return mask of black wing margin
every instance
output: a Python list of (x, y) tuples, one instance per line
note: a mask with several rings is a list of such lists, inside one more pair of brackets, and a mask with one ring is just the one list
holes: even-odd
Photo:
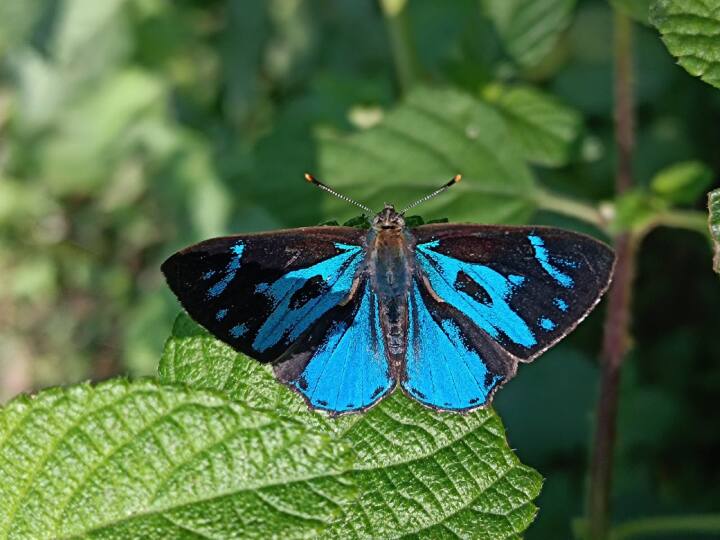
[(222, 237), (201, 242), (178, 252), (166, 260), (161, 268), (170, 287), (190, 316), (217, 337), (234, 348), (263, 362), (270, 362), (279, 358), (303, 335), (337, 305), (348, 299), (364, 257), (364, 240), (366, 232), (355, 228), (326, 226), (294, 229), (275, 232)]
[(585, 318), (608, 288), (614, 267), (615, 255), (610, 247), (586, 235), (551, 227), (516, 227), (465, 225), (425, 225), (412, 230), (416, 239), (415, 250), (417, 265), (424, 279), (441, 299), (463, 313), (507, 351), (521, 361), (530, 361), (568, 334)]

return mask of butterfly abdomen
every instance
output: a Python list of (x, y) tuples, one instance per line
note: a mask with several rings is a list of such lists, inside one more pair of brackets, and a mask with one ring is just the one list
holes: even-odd
[(381, 324), (392, 368), (397, 373), (402, 366), (407, 344), (407, 298), (413, 272), (413, 260), (406, 234), (399, 228), (371, 233), (369, 244), (368, 269), (373, 286), (378, 296), (379, 301)]

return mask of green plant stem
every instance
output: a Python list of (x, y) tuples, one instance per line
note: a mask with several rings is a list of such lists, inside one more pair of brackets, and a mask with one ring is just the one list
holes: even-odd
[(614, 527), (610, 535), (611, 540), (624, 540), (635, 537), (645, 537), (649, 535), (657, 536), (662, 535), (695, 534), (720, 534), (720, 515), (712, 514), (710, 515), (698, 515), (676, 516), (649, 518), (629, 521)]
[(406, 0), (380, 0), (380, 4), (385, 19), (397, 73), (398, 83), (402, 93), (406, 94), (414, 85), (417, 80), (418, 64), (416, 52), (406, 12)]
[(646, 229), (646, 232), (658, 226), (664, 226), (684, 229), (700, 233), (704, 236), (709, 237), (709, 232), (707, 222), (707, 216), (702, 212), (690, 210), (669, 210), (656, 215)]
[[(615, 243), (617, 259), (613, 283), (610, 289), (600, 363), (601, 367), (600, 393), (597, 408), (594, 443), (590, 465), (587, 510), (587, 520), (589, 536), (592, 540), (605, 540), (608, 536), (610, 509), (610, 495), (612, 487), (613, 458), (616, 436), (616, 426), (621, 365), (628, 348), (631, 290), (634, 272), (634, 262), (637, 240), (629, 231), (616, 236)], [(616, 180), (616, 195), (621, 195), (632, 188), (632, 160), (634, 145), (634, 129), (632, 79), (632, 21), (616, 9), (614, 24), (615, 105), (614, 110), (617, 153)]]
[(590, 204), (560, 195), (541, 188), (536, 189), (535, 201), (539, 208), (578, 219), (592, 224), (603, 230), (607, 229), (607, 223), (598, 209)]

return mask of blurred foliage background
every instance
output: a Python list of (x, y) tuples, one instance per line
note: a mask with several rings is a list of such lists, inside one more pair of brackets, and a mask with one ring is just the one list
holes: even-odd
[[(28, 0), (0, 2), (0, 402), (24, 390), (120, 374), (152, 375), (179, 306), (164, 285), (158, 265), (177, 248), (215, 235), (303, 225), (353, 217), (354, 209), (308, 187), (301, 175), (309, 170), (338, 189), (376, 207), (385, 200), (404, 204), (462, 171), (466, 181), (418, 210), (427, 218), (447, 217), (452, 221), (556, 224), (608, 238), (596, 227), (598, 202), (613, 199), (612, 6), (603, 0), (457, 0), (414, 0), (396, 17), (403, 1), (302, 0)], [(615, 518), (720, 511), (720, 426), (714, 419), (720, 382), (718, 345), (720, 282), (712, 273), (707, 239), (691, 230), (657, 228), (645, 239), (639, 256), (633, 310), (634, 348), (623, 375), (614, 503)], [(514, 449), (547, 478), (529, 538), (569, 538), (573, 519), (581, 514), (598, 373), (597, 362), (603, 315), (601, 307), (568, 339), (533, 365), (526, 366), (496, 400)], [(637, 121), (636, 179), (639, 195), (622, 201), (618, 208), (634, 217), (647, 211), (647, 192), (691, 208), (703, 209), (702, 190), (716, 184), (720, 165), (720, 93), (678, 68), (646, 18), (648, 2), (617, 2), (634, 8)], [(689, 177), (697, 188), (677, 190)]]

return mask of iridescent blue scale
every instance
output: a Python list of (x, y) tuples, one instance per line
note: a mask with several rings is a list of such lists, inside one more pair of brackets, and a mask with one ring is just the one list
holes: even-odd
[(427, 406), (449, 411), (468, 411), (489, 404), (495, 391), (514, 376), (519, 362), (529, 362), (570, 332), (593, 309), (610, 282), (614, 261), (613, 251), (604, 244), (584, 235), (556, 228), (437, 224), (406, 229), (402, 213), (387, 205), (365, 230), (348, 227), (315, 227), (211, 239), (172, 255), (161, 267), (169, 284), (189, 314), (222, 341), (260, 361), (272, 363), (277, 378), (304, 397), (310, 407), (336, 414), (361, 411), (377, 403), (399, 385), (407, 395)]

